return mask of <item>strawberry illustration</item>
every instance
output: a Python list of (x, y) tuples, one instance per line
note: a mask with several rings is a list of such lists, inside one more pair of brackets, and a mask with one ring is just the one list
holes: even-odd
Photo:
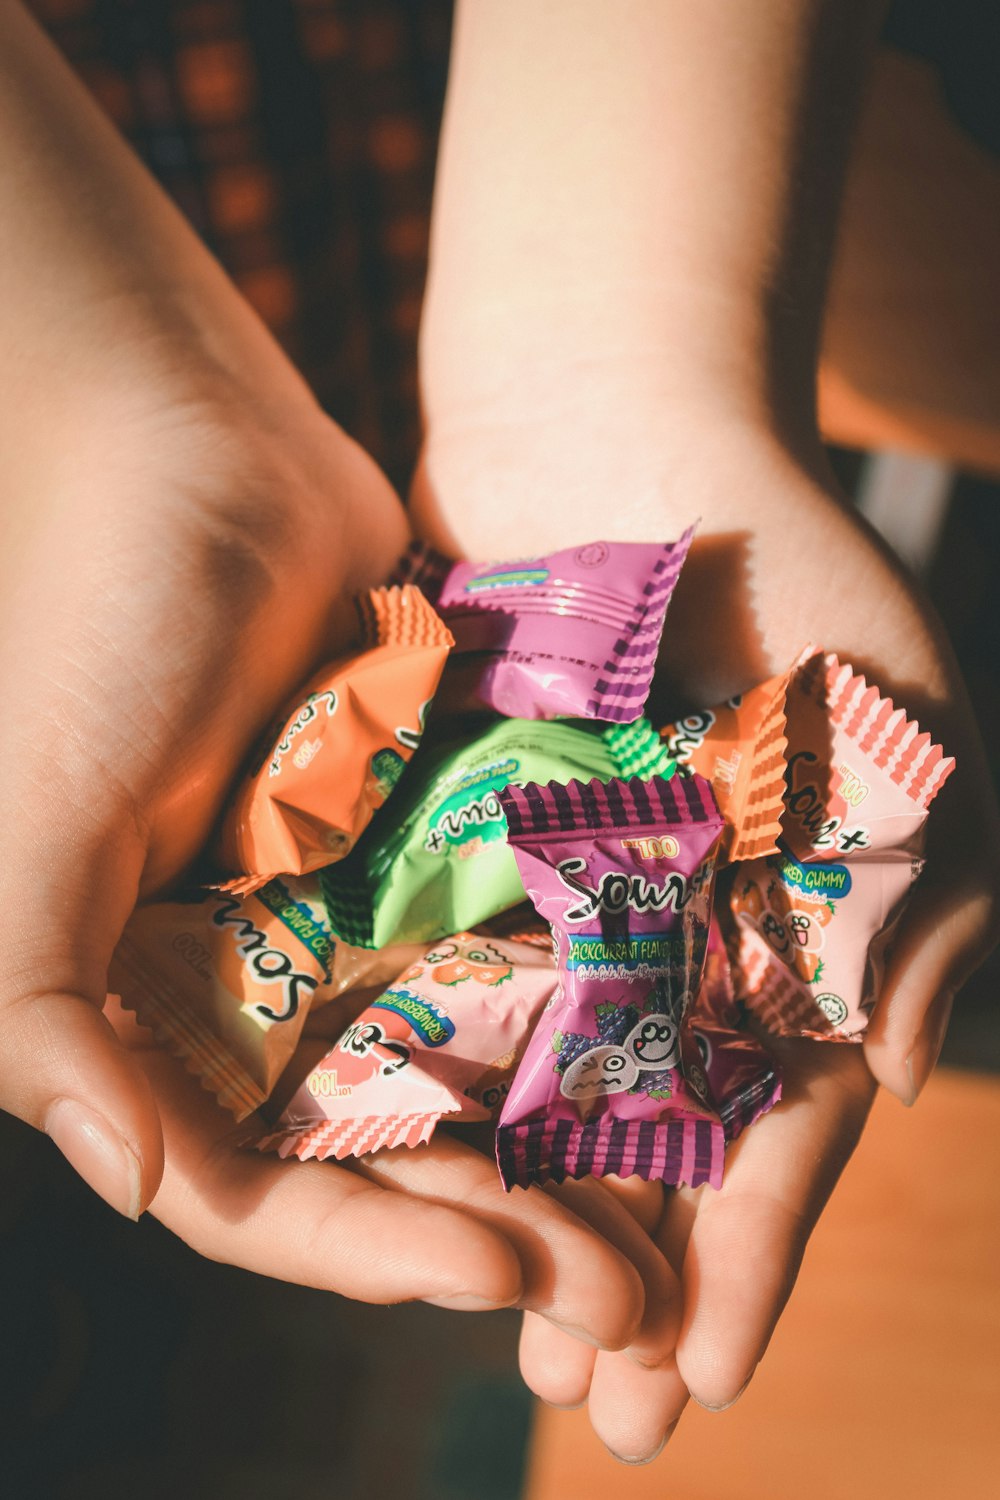
[(511, 978), (513, 967), (509, 964), (504, 965), (480, 963), (462, 958), (456, 958), (450, 962), (435, 966), (432, 971), (432, 977), (439, 983), (446, 986), (453, 986), (471, 978), (488, 987), (496, 987)]

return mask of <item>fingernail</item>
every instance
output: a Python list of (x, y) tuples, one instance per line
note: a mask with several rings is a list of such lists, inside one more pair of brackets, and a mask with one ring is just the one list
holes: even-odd
[(448, 1297), (427, 1297), (423, 1299), (427, 1304), (449, 1310), (454, 1310), (466, 1312), (478, 1312), (498, 1310), (513, 1305), (509, 1302), (499, 1302), (481, 1297), (473, 1294), (458, 1294)]
[(701, 1400), (695, 1393), (691, 1392), (692, 1399), (704, 1409), (713, 1413), (720, 1413), (727, 1410), (733, 1406), (745, 1392), (751, 1381), (756, 1371), (756, 1367), (747, 1378), (733, 1397), (724, 1402), (716, 1404)]
[(613, 1457), (623, 1464), (631, 1466), (641, 1466), (651, 1463), (660, 1455), (676, 1428), (678, 1422), (674, 1422), (667, 1430), (659, 1445), (649, 1454), (641, 1456), (629, 1456), (616, 1453), (613, 1449), (609, 1449)]
[(73, 1168), (108, 1204), (124, 1216), (136, 1220), (140, 1217), (141, 1191), (141, 1170), (136, 1156), (104, 1117), (75, 1100), (59, 1099), (50, 1106), (44, 1121), (44, 1129)]
[(908, 1086), (908, 1095), (903, 1101), (908, 1108), (913, 1106), (927, 1082), (939, 1058), (949, 1023), (955, 995), (954, 990), (941, 992), (932, 1003), (926, 1014), (920, 1035), (906, 1060), (905, 1067)]

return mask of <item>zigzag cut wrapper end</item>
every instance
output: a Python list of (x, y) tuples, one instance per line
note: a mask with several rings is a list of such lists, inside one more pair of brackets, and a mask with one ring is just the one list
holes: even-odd
[(697, 527), (696, 521), (675, 542), (665, 543), (644, 591), (644, 595), (631, 620), (618, 638), (588, 701), (586, 711), (587, 716), (617, 723), (630, 723), (642, 714), (651, 687), (666, 613)]
[(362, 626), (363, 645), (367, 648), (393, 645), (411, 647), (436, 646), (451, 648), (454, 644), (453, 636), (420, 588), (412, 583), (400, 586), (373, 589), (358, 598), (357, 604)]
[(540, 1120), (500, 1127), (497, 1133), (497, 1161), (506, 1191), (539, 1183), (613, 1174), (661, 1181), (668, 1186), (722, 1186), (725, 1145), (724, 1131), (719, 1121), (700, 1119), (660, 1121), (619, 1119), (607, 1113), (587, 1123), (568, 1119)]
[(275, 1151), (282, 1158), (294, 1157), (300, 1160), (342, 1160), (356, 1157), (378, 1150), (404, 1146), (412, 1149), (428, 1141), (439, 1121), (452, 1111), (442, 1110), (416, 1115), (369, 1116), (345, 1120), (330, 1120), (304, 1127), (290, 1127), (272, 1132), (254, 1142), (259, 1151)]
[(729, 861), (747, 860), (775, 852), (778, 847), (784, 803), (787, 750), (785, 695), (793, 672), (790, 668), (782, 677), (760, 723), (751, 748), (751, 767), (748, 785), (728, 853)]
[(700, 776), (664, 778), (655, 776), (647, 780), (638, 778), (583, 782), (574, 779), (564, 784), (552, 781), (543, 787), (532, 782), (522, 786), (509, 785), (497, 794), (507, 821), (509, 839), (513, 843), (533, 836), (572, 832), (596, 833), (605, 828), (641, 829), (673, 824), (723, 822), (709, 781)]
[(783, 1090), (781, 1077), (776, 1071), (769, 1071), (739, 1093), (726, 1100), (719, 1110), (719, 1114), (727, 1144), (736, 1140), (747, 1129), (780, 1102)]
[(913, 721), (849, 666), (830, 653), (823, 658), (825, 673), (822, 685), (830, 719), (900, 790), (915, 807), (926, 810), (955, 767), (955, 762)]
[(117, 951), (117, 960), (135, 982), (123, 987), (119, 997), (123, 1008), (134, 1015), (138, 1023), (151, 1031), (158, 1044), (171, 1053), (216, 1101), (240, 1122), (266, 1101), (266, 1093), (238, 1062), (202, 1017), (172, 994), (123, 940)]

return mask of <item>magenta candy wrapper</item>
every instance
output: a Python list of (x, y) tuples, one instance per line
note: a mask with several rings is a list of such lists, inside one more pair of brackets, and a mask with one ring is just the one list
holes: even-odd
[(685, 1079), (694, 1093), (716, 1111), (727, 1143), (734, 1140), (781, 1099), (782, 1085), (778, 1064), (745, 1025), (743, 1007), (736, 1001), (728, 958), (717, 918), (713, 914), (709, 932), (705, 969), (701, 985), (681, 1028), (681, 1058)]
[[(451, 671), (443, 689), (445, 702), (491, 709), (511, 717), (532, 719), (581, 716), (628, 724), (641, 716), (650, 688), (666, 611), (693, 536), (693, 527), (674, 543), (597, 542), (532, 559), (490, 564), (454, 563), (441, 584), (436, 606), (457, 641)], [(405, 566), (434, 592), (442, 569), (438, 554), (412, 554)]]
[(671, 1184), (721, 1184), (725, 1138), (719, 1116), (686, 1084), (681, 1063), (681, 1028), (698, 986), (705, 961), (717, 849), (724, 824), (708, 781), (697, 777), (507, 787), (499, 795), (508, 825), (508, 837), (530, 900), (553, 928), (560, 985), (537, 1025), (502, 1111), (497, 1140), (498, 1162), (505, 1187), (590, 1175), (637, 1175)]

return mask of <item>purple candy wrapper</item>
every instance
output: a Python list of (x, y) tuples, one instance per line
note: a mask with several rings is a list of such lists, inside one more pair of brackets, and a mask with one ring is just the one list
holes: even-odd
[(728, 957), (717, 919), (712, 915), (703, 981), (681, 1027), (681, 1058), (685, 1079), (694, 1093), (718, 1114), (727, 1143), (734, 1140), (780, 1100), (782, 1089), (779, 1065), (746, 1026), (743, 1009), (735, 998)]
[(637, 1175), (674, 1184), (721, 1184), (725, 1139), (720, 1119), (686, 1084), (681, 1063), (681, 1029), (704, 966), (717, 850), (724, 824), (709, 783), (698, 775), (688, 778), (509, 786), (498, 795), (508, 822), (508, 837), (530, 900), (553, 927), (560, 985), (537, 1025), (502, 1112), (497, 1139), (498, 1162), (505, 1187), (590, 1175)]
[[(490, 564), (454, 563), (444, 580), (435, 604), (456, 640), (445, 695), (450, 704), (488, 708), (514, 718), (587, 717), (628, 724), (641, 716), (652, 680), (665, 614), (693, 535), (693, 527), (674, 543), (597, 542), (533, 559)], [(410, 552), (404, 566), (432, 592), (442, 569), (440, 557), (426, 550)]]

